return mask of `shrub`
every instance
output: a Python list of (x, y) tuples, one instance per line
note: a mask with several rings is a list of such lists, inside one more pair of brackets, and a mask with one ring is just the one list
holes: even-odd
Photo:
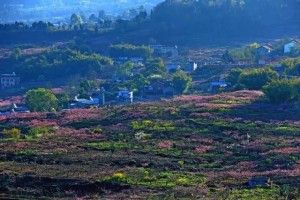
[(39, 127), (33, 127), (27, 132), (27, 136), (31, 138), (38, 138), (42, 137), (42, 136), (47, 134), (51, 132), (49, 131), (51, 131), (49, 127), (41, 126)]
[(272, 81), (280, 79), (278, 73), (274, 71), (269, 68), (264, 68), (266, 69), (257, 69), (245, 70), (240, 74), (238, 82), (238, 87), (239, 87), (252, 90), (258, 90), (262, 88), (264, 86)]
[(299, 91), (300, 93), (300, 79), (292, 79), (290, 80), (278, 80), (270, 82), (270, 83), (263, 87), (263, 90), (269, 100), (274, 103), (281, 103), (293, 101), (298, 101), (300, 98)]
[(13, 138), (17, 139), (20, 138), (21, 134), (21, 130), (20, 130), (16, 128), (12, 128), (14, 129), (11, 129), (7, 130), (9, 129), (4, 129), (3, 132), (4, 138)]

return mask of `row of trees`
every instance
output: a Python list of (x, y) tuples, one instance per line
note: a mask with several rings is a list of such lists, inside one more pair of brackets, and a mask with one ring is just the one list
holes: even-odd
[(265, 68), (261, 69), (248, 69), (244, 70), (240, 69), (235, 69), (231, 70), (227, 78), (227, 80), (231, 85), (234, 89), (241, 89), (260, 90), (264, 86), (270, 82), (274, 80), (278, 80), (279, 76), (277, 72), (276, 72), (270, 68)]
[(265, 93), (268, 99), (272, 102), (276, 103), (280, 103), (292, 101), (300, 101), (300, 78), (296, 77), (300, 75), (300, 58), (290, 58), (282, 61), (282, 72), (281, 76), (272, 68), (252, 69), (248, 69), (244, 70), (240, 69), (232, 69), (227, 77), (227, 80), (231, 85), (233, 89), (240, 89), (261, 90)]
[(291, 79), (275, 80), (269, 83), (263, 87), (263, 90), (269, 100), (275, 103), (290, 102), (300, 102), (300, 78), (295, 78), (297, 79)]
[(145, 59), (150, 57), (153, 53), (153, 50), (150, 48), (146, 46), (136, 46), (128, 44), (116, 44), (118, 45), (114, 45), (110, 46), (109, 50), (109, 54), (110, 56), (115, 58), (122, 57), (140, 57)]
[(24, 22), (17, 22), (9, 24), (0, 24), (0, 31), (24, 31), (28, 30), (33, 31), (50, 31), (55, 29), (54, 24), (50, 23), (51, 22), (37, 21), (39, 22), (34, 22), (30, 27), (29, 25), (22, 23)]
[(84, 76), (92, 72), (97, 74), (104, 70), (105, 66), (109, 66), (113, 64), (113, 62), (110, 58), (104, 57), (96, 53), (86, 54), (81, 53), (80, 51), (68, 49), (64, 50), (58, 49), (56, 50), (50, 50), (41, 54), (37, 56), (25, 57), (27, 56), (17, 56), (19, 64), (15, 67), (14, 71), (22, 76), (22, 80), (43, 79), (49, 79), (54, 78), (65, 77), (77, 74)]

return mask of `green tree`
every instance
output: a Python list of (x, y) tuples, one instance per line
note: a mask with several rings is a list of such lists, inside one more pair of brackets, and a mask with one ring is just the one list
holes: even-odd
[(22, 51), (18, 48), (14, 49), (14, 50), (11, 55), (11, 56), (14, 60), (18, 60), (20, 57), (22, 53)]
[(239, 80), (239, 76), (241, 75), (242, 71), (242, 69), (237, 68), (235, 69), (230, 70), (230, 71), (226, 79), (227, 82), (231, 84), (232, 87), (235, 87)]
[(84, 80), (80, 82), (79, 86), (80, 88), (79, 87), (79, 92), (80, 96), (84, 98), (88, 98), (89, 97), (89, 93), (92, 89), (96, 87), (96, 83), (94, 81)]
[(153, 54), (153, 50), (150, 48), (146, 46), (136, 46), (128, 44), (116, 44), (118, 45), (114, 45), (110, 46), (109, 51), (110, 56), (113, 57), (137, 57), (148, 58)]
[(129, 88), (134, 91), (138, 91), (140, 93), (143, 88), (148, 84), (149, 84), (149, 82), (144, 76), (140, 74), (138, 74), (134, 75), (131, 79), (129, 85), (130, 83)]
[(55, 95), (54, 95), (52, 91), (44, 88), (39, 88), (37, 89), (33, 89), (29, 90), (26, 94), (26, 99), (25, 97), (26, 104), (29, 108), (31, 111), (36, 112), (41, 112), (41, 111), (45, 112), (52, 111), (52, 110), (57, 108), (57, 99)]
[(265, 86), (264, 85), (263, 90), (269, 100), (274, 103), (283, 103), (291, 101), (299, 101), (300, 97), (300, 93), (299, 95), (300, 89), (300, 79), (295, 79), (289, 80), (283, 79), (285, 80), (276, 80), (269, 83)]
[(74, 27), (79, 27), (83, 22), (83, 21), (80, 15), (74, 13), (71, 15), (70, 22), (71, 26)]
[(192, 78), (182, 71), (179, 71), (175, 73), (172, 78), (172, 82), (175, 90), (178, 94), (181, 94), (187, 91), (191, 85), (192, 81)]
[(146, 76), (155, 75), (153, 74), (158, 74), (160, 75), (166, 73), (166, 68), (164, 63), (162, 59), (158, 58), (157, 59), (153, 59), (149, 61), (149, 64), (147, 64), (146, 69), (144, 73)]
[(270, 82), (274, 80), (278, 80), (280, 78), (279, 77), (278, 73), (274, 71), (269, 68), (265, 68), (263, 69), (259, 69), (243, 70), (239, 77), (239, 82), (238, 80), (239, 87), (252, 90), (257, 90), (262, 89), (263, 86)]
[(70, 99), (67, 93), (63, 92), (61, 93), (56, 94), (56, 97), (58, 101), (58, 106), (61, 108), (63, 108), (67, 107), (68, 103)]

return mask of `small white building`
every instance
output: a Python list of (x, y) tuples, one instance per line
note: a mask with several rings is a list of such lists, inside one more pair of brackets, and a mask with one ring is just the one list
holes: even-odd
[(284, 54), (286, 54), (291, 53), (292, 49), (297, 46), (300, 45), (300, 43), (298, 41), (294, 40), (293, 40), (289, 42), (284, 45)]

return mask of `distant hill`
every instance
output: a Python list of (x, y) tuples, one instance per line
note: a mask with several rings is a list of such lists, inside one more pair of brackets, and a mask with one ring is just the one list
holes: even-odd
[(31, 22), (41, 20), (49, 21), (54, 22), (60, 19), (64, 19), (71, 16), (72, 12), (83, 12), (89, 15), (93, 13), (97, 14), (100, 10), (104, 10), (110, 14), (117, 15), (123, 12), (127, 9), (132, 8), (136, 8), (143, 5), (148, 11), (163, 0), (112, 0), (108, 1), (104, 0), (1, 0), (0, 9), (0, 23), (4, 23), (18, 21), (25, 21)]

